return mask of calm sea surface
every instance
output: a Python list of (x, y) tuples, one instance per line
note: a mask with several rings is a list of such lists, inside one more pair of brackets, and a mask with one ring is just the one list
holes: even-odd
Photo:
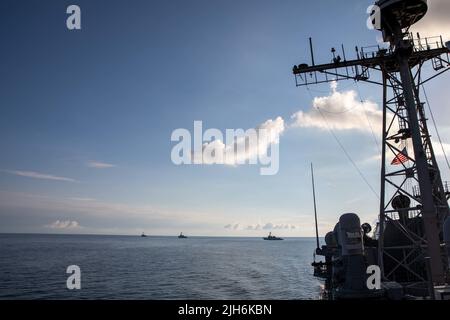
[[(188, 239), (179, 239), (175, 237), (152, 237), (68, 235), (24, 235), (0, 234), (0, 299), (318, 299), (320, 282), (312, 277), (312, 269), (310, 265), (315, 244), (314, 239), (308, 238), (293, 238), (282, 241), (264, 241), (259, 238), (224, 238), (192, 237)], [(67, 290), (66, 285), (66, 268), (70, 265), (78, 265), (81, 270), (81, 290)]]

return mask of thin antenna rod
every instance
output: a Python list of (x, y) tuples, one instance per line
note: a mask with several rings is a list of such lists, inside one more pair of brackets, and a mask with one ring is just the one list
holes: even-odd
[(311, 162), (311, 169), (312, 183), (313, 197), (314, 207), (315, 221), (316, 239), (317, 249), (320, 249), (319, 239), (318, 228), (317, 212), (316, 201), (315, 190), (314, 173), (313, 169), (313, 165)]
[(315, 66), (314, 53), (313, 48), (312, 39), (310, 36), (309, 40), (310, 48), (311, 58), (312, 66)]

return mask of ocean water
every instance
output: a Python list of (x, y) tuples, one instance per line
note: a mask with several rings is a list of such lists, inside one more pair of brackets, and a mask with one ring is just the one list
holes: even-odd
[[(42, 235), (0, 234), (0, 299), (265, 299), (318, 299), (320, 290), (320, 281), (312, 276), (312, 269), (310, 265), (315, 244), (313, 238), (289, 238), (282, 241), (264, 241), (260, 238), (227, 238), (193, 237), (182, 239), (174, 237), (106, 236), (76, 235)], [(68, 290), (66, 286), (67, 275), (66, 268), (70, 265), (78, 265), (81, 270), (81, 290)]]

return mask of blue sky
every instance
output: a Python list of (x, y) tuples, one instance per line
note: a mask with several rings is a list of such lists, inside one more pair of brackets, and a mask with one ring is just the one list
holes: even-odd
[[(274, 176), (260, 176), (258, 166), (175, 166), (170, 159), (172, 131), (178, 128), (193, 129), (193, 120), (202, 120), (205, 128), (253, 128), (267, 120), (281, 117), (287, 121), (298, 111), (308, 112), (315, 96), (330, 96), (329, 84), (310, 89), (296, 88), (290, 71), (293, 65), (309, 60), (308, 37), (314, 37), (316, 61), (327, 62), (331, 59), (330, 47), (345, 45), (350, 57), (354, 47), (376, 44), (379, 34), (366, 28), (366, 8), (372, 1), (302, 1), (249, 0), (241, 1), (206, 0), (124, 1), (8, 1), (0, 3), (0, 36), (2, 43), (0, 66), (0, 232), (56, 232), (134, 234), (144, 231), (149, 234), (168, 235), (174, 234), (259, 236), (271, 230), (286, 236), (310, 236), (314, 232), (309, 167), (310, 161), (315, 163), (321, 234), (327, 232), (342, 213), (350, 211), (360, 214), (365, 221), (373, 222), (377, 216), (378, 199), (365, 184), (327, 131), (316, 126), (287, 129), (280, 138), (280, 172)], [(370, 183), (378, 190), (379, 162), (372, 158), (378, 153), (372, 135), (361, 129), (336, 132)], [(428, 92), (444, 137), (450, 138), (450, 127), (446, 88), (449, 78), (446, 74), (429, 87)], [(83, 29), (70, 32), (66, 27), (66, 7), (74, 2), (81, 7)], [(379, 88), (359, 84), (362, 99), (380, 103), (381, 95)], [(337, 92), (357, 90), (353, 82), (341, 82)], [(448, 179), (448, 169), (442, 175)]]

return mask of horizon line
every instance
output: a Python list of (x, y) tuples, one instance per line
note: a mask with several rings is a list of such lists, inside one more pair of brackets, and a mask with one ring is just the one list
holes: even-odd
[[(137, 237), (141, 237), (142, 234), (106, 234), (84, 233), (52, 233), (30, 232), (0, 232), (0, 235), (59, 235), (64, 236), (62, 235), (73, 236), (116, 236)], [(218, 236), (210, 235), (212, 236), (204, 235), (188, 235), (188, 238), (259, 238), (262, 236)], [(148, 237), (178, 237), (178, 235), (152, 235), (144, 234)], [(315, 238), (315, 236), (286, 236), (285, 238)], [(324, 238), (323, 236), (319, 236), (319, 238)]]

